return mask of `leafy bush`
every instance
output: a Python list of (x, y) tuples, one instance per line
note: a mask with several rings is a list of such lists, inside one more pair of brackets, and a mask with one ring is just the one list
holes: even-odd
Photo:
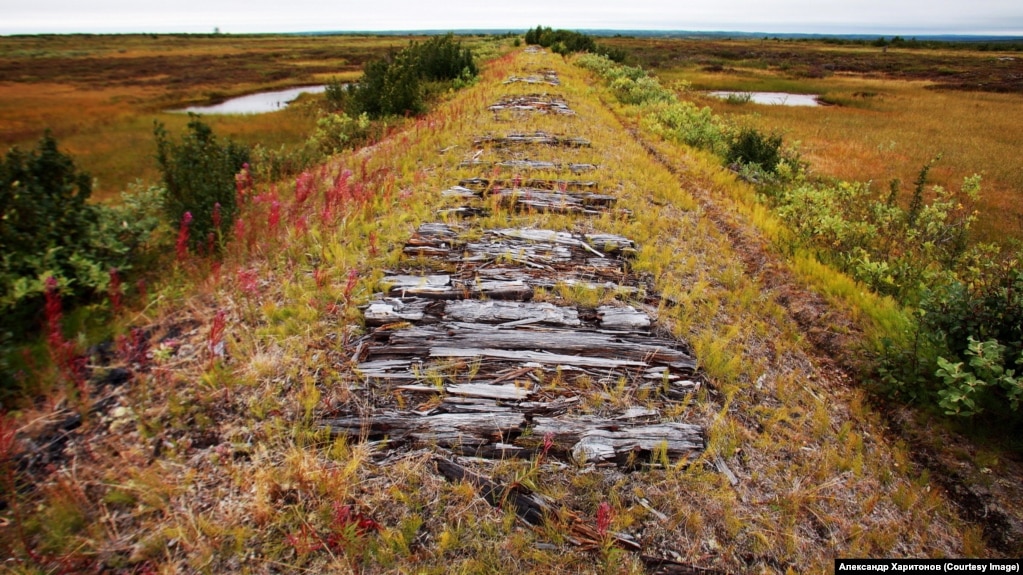
[(343, 113), (339, 114), (329, 114), (320, 118), (317, 122), (316, 131), (310, 139), (310, 144), (316, 147), (319, 152), (325, 155), (337, 153), (366, 137), (370, 127), (370, 121), (368, 115), (364, 113), (355, 118)]
[(949, 414), (971, 416), (983, 411), (1023, 419), (1019, 406), (1023, 391), (1023, 378), (1016, 375), (1023, 365), (1023, 270), (1019, 269), (1020, 253), (1000, 259), (989, 253), (983, 258), (977, 258), (960, 274), (926, 290), (920, 304), (919, 331), (937, 350), (937, 362), (921, 361), (919, 367), (926, 374), (936, 374), (942, 385), (938, 386), (939, 405)]
[(246, 148), (231, 141), (221, 144), (211, 129), (193, 114), (187, 126), (188, 131), (179, 142), (172, 141), (163, 125), (157, 122), (154, 129), (157, 146), (157, 157), (167, 191), (164, 206), (166, 215), (173, 226), (181, 221), (187, 211), (192, 217), (188, 239), (189, 246), (196, 251), (207, 245), (210, 233), (217, 238), (223, 237), (222, 231), (232, 226), (238, 210), (235, 187), (235, 176), (249, 160), (249, 153)]
[(618, 100), (625, 104), (637, 105), (644, 109), (643, 124), (650, 130), (664, 138), (721, 154), (724, 148), (726, 129), (724, 123), (707, 107), (699, 108), (691, 102), (679, 100), (674, 90), (663, 87), (657, 79), (649, 75), (641, 68), (617, 64), (603, 56), (587, 54), (578, 58), (577, 64), (596, 73), (606, 81)]
[[(936, 285), (969, 256), (965, 239), (976, 216), (968, 209), (979, 193), (979, 177), (966, 178), (959, 192), (949, 191), (939, 186), (933, 186), (934, 200), (920, 207), (917, 217), (911, 217), (912, 210), (899, 207), (890, 196), (887, 200), (877, 199), (866, 184), (843, 182), (831, 185), (822, 185), (805, 182), (777, 192), (771, 198), (778, 213), (795, 232), (803, 244), (817, 248), (820, 258), (833, 264), (871, 287), (876, 292), (894, 297), (904, 304), (915, 305), (926, 287)], [(984, 250), (979, 246), (973, 250)]]
[(662, 105), (652, 106), (649, 113), (644, 120), (644, 124), (653, 132), (669, 140), (717, 153), (721, 152), (725, 144), (725, 127), (717, 116), (707, 107), (699, 108), (691, 102), (674, 100)]
[(460, 42), (455, 42), (453, 34), (449, 33), (442, 36), (436, 36), (420, 44), (414, 43), (407, 49), (413, 54), (420, 77), (425, 80), (434, 81), (454, 80), (459, 78), (474, 77), (478, 75), (478, 70), (471, 49), (462, 47)]
[(538, 28), (527, 31), (525, 38), (527, 45), (539, 45), (546, 48), (552, 48), (557, 45), (558, 49), (553, 51), (557, 53), (588, 52), (595, 52), (596, 44), (593, 38), (585, 34), (568, 30), (554, 30), (549, 27), (536, 26)]
[(422, 44), (413, 42), (387, 59), (371, 61), (365, 64), (363, 77), (359, 83), (348, 88), (346, 111), (354, 117), (364, 114), (371, 118), (395, 115), (414, 115), (425, 111), (425, 89), (423, 82), (459, 82), (464, 85), (479, 74), (471, 50), (454, 41), (453, 34), (433, 38)]
[(146, 206), (127, 200), (121, 206), (111, 207), (88, 202), (91, 192), (91, 177), (76, 168), (71, 157), (60, 152), (56, 141), (48, 132), (32, 152), (26, 153), (14, 148), (0, 162), (0, 309), (6, 329), (19, 332), (36, 327), (32, 324), (42, 302), (47, 277), (55, 277), (65, 298), (81, 300), (106, 292), (110, 279), (110, 268), (122, 271), (131, 269), (158, 222), (147, 213), (153, 204), (159, 205), (162, 190), (153, 190)]
[(72, 158), (59, 151), (57, 141), (47, 132), (31, 153), (12, 148), (0, 161), (0, 317), (0, 395), (16, 386), (13, 366), (8, 363), (8, 357), (19, 343), (38, 329), (48, 279), (52, 277), (62, 298), (70, 303), (84, 302), (104, 296), (110, 285), (113, 269), (121, 277), (141, 262), (160, 222), (159, 215), (164, 191), (160, 187), (137, 188), (123, 195), (122, 202), (115, 206), (90, 203), (91, 177), (76, 168)]
[(333, 112), (343, 109), (348, 101), (348, 84), (343, 82), (336, 78), (333, 78), (326, 84), (324, 93), (326, 106), (328, 111)]
[(939, 357), (937, 374), (944, 381), (945, 387), (937, 392), (940, 398), (939, 404), (948, 415), (973, 416), (985, 411), (985, 406), (994, 407), (996, 411), (1018, 412), (1023, 392), (1023, 377), (1016, 376), (1016, 369), (1006, 369), (1006, 365), (1010, 360), (1014, 365), (1023, 366), (1023, 354), (1006, 357), (1006, 347), (995, 340), (981, 342), (970, 337), (966, 355), (969, 359), (969, 367), (965, 367), (963, 362), (954, 363)]
[(762, 170), (768, 173), (775, 173), (778, 165), (782, 158), (782, 136), (777, 134), (766, 136), (753, 128), (745, 127), (734, 136), (729, 143), (725, 158), (727, 163), (743, 165), (755, 164)]

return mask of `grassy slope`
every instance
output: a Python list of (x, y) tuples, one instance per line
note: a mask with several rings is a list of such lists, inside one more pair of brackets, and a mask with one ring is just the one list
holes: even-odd
[[(150, 325), (155, 358), (147, 371), (135, 366), (135, 378), (77, 430), (54, 472), (35, 470), (35, 491), (25, 493), (0, 527), (0, 543), (31, 566), (24, 542), (48, 565), (131, 567), (155, 571), (522, 572), (641, 572), (637, 557), (613, 550), (586, 550), (567, 544), (556, 527), (533, 531), (483, 502), (470, 486), (447, 484), (428, 463), (430, 450), (385, 455), (368, 445), (332, 440), (317, 430), (316, 419), (370, 392), (348, 366), (350, 336), (360, 331), (358, 304), (369, 296), (382, 269), (397, 267), (402, 241), (442, 203), (438, 192), (470, 172), (455, 166), (471, 152), (472, 136), (515, 129), (546, 129), (589, 138), (594, 149), (572, 152), (572, 158), (601, 164), (603, 189), (617, 189), (634, 219), (600, 218), (581, 223), (563, 217), (498, 213), (483, 224), (529, 224), (554, 228), (586, 226), (626, 234), (643, 246), (637, 266), (653, 275), (657, 290), (674, 301), (660, 309), (660, 327), (691, 343), (711, 384), (696, 399), (673, 407), (669, 415), (708, 426), (710, 442), (706, 456), (628, 475), (612, 469), (510, 461), (476, 468), (506, 480), (526, 481), (591, 522), (601, 501), (612, 504), (614, 529), (634, 533), (650, 554), (674, 556), (685, 562), (733, 571), (829, 572), (834, 556), (987, 554), (976, 530), (963, 526), (925, 474), (915, 469), (905, 448), (891, 442), (859, 392), (830, 376), (807, 355), (802, 335), (771, 296), (745, 274), (739, 257), (679, 181), (627, 134), (586, 75), (557, 57), (518, 55), (492, 63), (480, 85), (454, 96), (430, 115), (373, 147), (347, 154), (311, 174), (319, 192), (299, 204), (289, 184), (277, 185), (282, 217), (278, 228), (268, 225), (272, 191), (263, 189), (245, 217), (247, 231), (217, 270), (198, 260), (179, 265), (148, 308), (130, 320)], [(513, 125), (498, 122), (484, 109), (501, 95), (519, 90), (498, 81), (537, 63), (557, 69), (577, 119), (528, 118)], [(351, 505), (383, 526), (379, 532), (343, 531), (336, 550), (314, 549), (336, 526), (335, 505)], [(23, 415), (22, 438), (36, 437), (72, 405)], [(585, 408), (642, 404), (642, 398), (594, 388)], [(208, 350), (218, 310), (226, 320), (226, 358), (218, 359)], [(718, 455), (740, 478), (735, 488), (714, 468)], [(334, 188), (340, 201), (324, 218), (326, 190)], [(353, 171), (348, 186), (334, 186), (335, 176), (345, 169)], [(661, 520), (640, 503), (641, 499), (667, 517)]]

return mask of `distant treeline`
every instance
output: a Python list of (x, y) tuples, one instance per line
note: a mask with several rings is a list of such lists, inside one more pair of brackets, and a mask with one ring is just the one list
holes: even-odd
[(628, 38), (632, 39), (659, 38), (729, 40), (747, 40), (785, 42), (817, 42), (835, 45), (868, 45), (931, 49), (947, 49), (981, 51), (1023, 51), (1023, 37), (1011, 36), (934, 35), (906, 38), (898, 35), (891, 37), (862, 34), (832, 35), (793, 33), (785, 34), (769, 34), (753, 32), (728, 32), (625, 30), (585, 30), (581, 33), (598, 38)]
[(927, 49), (944, 49), (982, 51), (1023, 51), (1023, 40), (1003, 40), (973, 41), (928, 39), (920, 40), (916, 38), (905, 39), (900, 36), (895, 36), (889, 39), (883, 36), (872, 40), (843, 38), (839, 37), (805, 38), (790, 39), (785, 41), (805, 42), (814, 41), (836, 45), (870, 45), (880, 47)]
[(627, 55), (626, 51), (620, 48), (599, 45), (592, 36), (571, 30), (554, 30), (549, 27), (538, 26), (527, 31), (524, 38), (527, 45), (538, 45), (550, 49), (557, 54), (566, 54), (578, 52), (586, 52), (605, 56), (614, 61), (620, 63), (624, 61)]

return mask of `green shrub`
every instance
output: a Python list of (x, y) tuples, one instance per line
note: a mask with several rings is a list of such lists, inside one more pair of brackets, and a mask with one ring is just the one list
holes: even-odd
[(989, 252), (982, 258), (974, 258), (962, 273), (926, 290), (919, 306), (919, 333), (936, 349), (934, 361), (920, 360), (917, 368), (925, 375), (937, 375), (936, 393), (940, 405), (949, 415), (970, 416), (983, 412), (1023, 421), (1019, 406), (1023, 393), (1023, 379), (1019, 375), (1023, 362), (1023, 270), (1019, 270), (1020, 252), (1000, 259)]
[(470, 49), (462, 47), (451, 34), (433, 38), (422, 44), (413, 42), (387, 59), (366, 62), (361, 82), (348, 88), (346, 111), (352, 118), (364, 114), (371, 118), (398, 115), (415, 115), (425, 111), (426, 91), (425, 82), (450, 82), (465, 85), (478, 75), (478, 70)]
[(171, 224), (176, 226), (187, 211), (192, 217), (188, 238), (190, 247), (197, 251), (207, 245), (210, 233), (217, 239), (223, 238), (223, 231), (231, 228), (239, 208), (236, 199), (235, 176), (249, 160), (249, 153), (246, 148), (231, 141), (221, 144), (208, 126), (193, 114), (188, 124), (187, 132), (179, 142), (172, 141), (163, 125), (156, 122), (154, 130), (157, 146), (157, 158), (166, 188), (165, 213)]
[(462, 47), (460, 42), (455, 42), (453, 34), (449, 33), (441, 36), (436, 36), (420, 44), (412, 43), (408, 49), (413, 55), (416, 63), (420, 78), (430, 81), (439, 81), (454, 80), (459, 78), (474, 77), (478, 75), (478, 70), (471, 49)]
[[(56, 278), (64, 297), (72, 301), (80, 301), (105, 292), (109, 284), (111, 267), (123, 272), (135, 265), (140, 250), (158, 223), (145, 212), (149, 208), (127, 200), (120, 206), (111, 207), (88, 202), (91, 192), (91, 177), (76, 168), (71, 157), (60, 152), (56, 141), (48, 132), (30, 154), (12, 148), (0, 162), (0, 310), (6, 330), (18, 333), (35, 327), (33, 323), (41, 304), (47, 276)], [(155, 190), (148, 201), (159, 205), (162, 190)]]
[(673, 100), (666, 103), (650, 107), (650, 113), (644, 118), (644, 124), (653, 132), (667, 139), (720, 154), (725, 145), (725, 128), (720, 120), (708, 107), (700, 108), (688, 101)]
[(995, 340), (981, 342), (970, 337), (965, 356), (969, 359), (967, 368), (962, 361), (954, 363), (939, 357), (936, 375), (943, 380), (944, 386), (938, 393), (940, 407), (944, 409), (946, 414), (970, 417), (990, 409), (997, 412), (1018, 413), (1023, 391), (1023, 377), (1017, 376), (1017, 370), (1005, 367), (1010, 363), (1023, 367), (1023, 354), (1006, 355), (1007, 348)]
[(343, 113), (325, 115), (318, 120), (315, 133), (310, 139), (309, 144), (317, 149), (322, 155), (329, 155), (337, 153), (364, 139), (368, 133), (370, 126), (369, 116), (365, 112), (355, 119)]
[(334, 112), (344, 109), (348, 101), (348, 84), (343, 82), (336, 78), (333, 78), (326, 84), (324, 93), (325, 97), (325, 102), (328, 112)]
[(142, 261), (160, 223), (159, 216), (163, 194), (162, 188), (135, 189), (123, 195), (122, 202), (115, 206), (90, 203), (91, 177), (76, 168), (72, 158), (59, 151), (57, 141), (48, 132), (31, 153), (12, 148), (0, 161), (0, 318), (0, 396), (15, 387), (15, 369), (8, 359), (13, 350), (39, 329), (47, 278), (55, 278), (62, 299), (71, 304), (88, 302), (104, 297), (110, 285), (112, 269), (121, 278)]
[(765, 135), (753, 128), (744, 127), (730, 140), (725, 159), (728, 164), (737, 164), (741, 165), (754, 164), (767, 173), (775, 173), (778, 165), (782, 158), (782, 136), (777, 134)]

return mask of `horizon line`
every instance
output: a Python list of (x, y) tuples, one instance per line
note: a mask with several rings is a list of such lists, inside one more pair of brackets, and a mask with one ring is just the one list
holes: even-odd
[[(777, 32), (712, 29), (638, 28), (560, 28), (602, 36), (611, 34), (674, 35), (729, 35), (779, 37), (821, 37), (872, 38), (895, 36), (910, 36), (914, 38), (974, 38), (1023, 39), (1023, 32), (979, 32), (897, 31), (890, 30), (876, 31), (824, 32)], [(251, 31), (241, 32), (221, 31), (216, 26), (212, 32), (186, 31), (175, 32), (165, 31), (77, 31), (55, 32), (0, 32), (0, 36), (10, 36), (113, 35), (195, 35), (199, 36), (228, 35), (240, 36), (251, 35), (430, 35), (449, 33), (460, 34), (474, 34), (478, 33), (503, 34), (524, 32), (533, 28), (501, 27), (431, 28), (334, 30), (268, 31)]]

